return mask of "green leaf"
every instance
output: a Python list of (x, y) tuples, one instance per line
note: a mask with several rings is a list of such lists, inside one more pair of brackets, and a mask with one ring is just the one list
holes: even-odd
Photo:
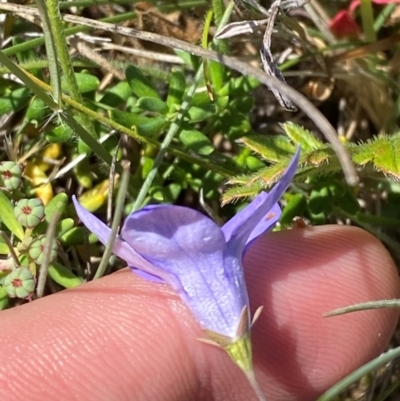
[(3, 286), (1, 284), (0, 287), (0, 310), (4, 310), (7, 306), (9, 301), (9, 297), (7, 292)]
[(24, 121), (32, 124), (37, 128), (42, 122), (49, 110), (47, 108), (43, 100), (39, 98), (35, 97), (36, 98), (33, 98), (25, 114)]
[(168, 124), (164, 117), (147, 117), (139, 115), (118, 110), (112, 110), (110, 113), (110, 118), (115, 121), (124, 126), (131, 129), (135, 127), (139, 135), (147, 137), (154, 137), (159, 135)]
[(199, 131), (194, 129), (182, 129), (179, 135), (179, 138), (184, 145), (189, 149), (193, 151), (202, 155), (207, 155), (211, 154), (214, 150), (213, 146), (209, 139), (203, 134)]
[(68, 202), (68, 198), (69, 199), (67, 194), (63, 192), (61, 192), (51, 199), (49, 203), (45, 206), (45, 220), (49, 223), (50, 223), (53, 217), (55, 212), (59, 212), (60, 216), (65, 212)]
[(160, 113), (161, 114), (165, 114), (168, 112), (168, 108), (167, 104), (163, 101), (159, 99), (152, 97), (141, 97), (137, 102), (136, 106), (141, 109), (143, 110)]
[(321, 188), (312, 190), (310, 194), (309, 205), (309, 210), (313, 215), (317, 215), (323, 212), (326, 212), (332, 209), (332, 197), (330, 191), (326, 186)]
[(209, 60), (211, 61), (208, 62), (209, 74), (213, 88), (215, 92), (221, 90), (225, 80), (225, 71), (226, 71), (224, 67), (221, 63)]
[(282, 159), (287, 159), (291, 155), (293, 155), (296, 149), (294, 145), (290, 141), (287, 137), (282, 136), (268, 135), (251, 135), (253, 136), (243, 137), (239, 141), (258, 154), (265, 160), (272, 163), (276, 163), (282, 161)]
[(254, 183), (247, 185), (242, 186), (238, 186), (230, 188), (223, 194), (222, 199), (222, 205), (233, 202), (238, 199), (243, 199), (252, 198), (256, 196), (263, 188), (262, 184), (258, 182), (254, 182)]
[(133, 66), (129, 66), (126, 70), (126, 77), (133, 92), (138, 98), (145, 97), (151, 97), (160, 99), (160, 96), (151, 83), (144, 75), (139, 69)]
[[(99, 87), (100, 82), (98, 78), (92, 75), (85, 73), (74, 73), (77, 83), (79, 92), (84, 93), (91, 92), (95, 90)], [(61, 81), (61, 86), (63, 90), (63, 91), (68, 93), (68, 86), (67, 81), (65, 77), (63, 77)]]
[(220, 121), (222, 126), (221, 129), (224, 134), (232, 140), (238, 139), (248, 134), (252, 130), (248, 115), (248, 113), (244, 114), (240, 112), (236, 111), (231, 111), (228, 113), (224, 114)]
[(62, 236), (67, 232), (73, 228), (75, 224), (74, 220), (70, 218), (67, 218), (62, 220), (57, 224), (56, 231), (56, 237), (58, 238)]
[(100, 101), (102, 104), (107, 105), (113, 107), (117, 107), (125, 103), (128, 99), (133, 93), (132, 89), (130, 85), (127, 81), (121, 81), (107, 91)]
[(184, 73), (181, 70), (173, 69), (169, 77), (169, 85), (168, 94), (166, 102), (170, 110), (175, 105), (180, 105), (182, 101), (186, 86), (185, 77)]
[(307, 205), (307, 202), (305, 196), (301, 194), (287, 194), (288, 202), (282, 211), (280, 219), (281, 224), (286, 225), (290, 224), (295, 216), (302, 216)]
[(0, 254), (5, 255), (3, 254), (8, 254), (9, 252), (9, 248), (7, 244), (5, 242), (2, 236), (0, 234)]
[(82, 284), (82, 280), (76, 276), (68, 269), (57, 262), (54, 262), (48, 266), (48, 274), (53, 281), (65, 288), (72, 288)]
[(377, 170), (382, 172), (400, 181), (400, 139), (397, 137), (382, 136), (374, 139), (365, 144), (360, 145), (356, 147), (353, 159), (355, 163), (363, 166), (371, 162)]
[(235, 96), (244, 94), (248, 95), (251, 91), (260, 85), (259, 82), (255, 78), (246, 76), (241, 76), (234, 79), (230, 79), (228, 83), (224, 85), (218, 93), (219, 96)]
[(23, 87), (12, 91), (11, 93), (5, 96), (0, 96), (0, 116), (2, 116), (9, 113), (16, 112), (23, 108), (27, 103), (31, 95), (30, 89)]
[(161, 186), (154, 186), (150, 188), (149, 193), (154, 199), (160, 202), (172, 203), (176, 201), (182, 189), (181, 185), (174, 183), (171, 184), (165, 187)]
[(193, 106), (189, 108), (187, 114), (191, 123), (197, 123), (203, 121), (208, 118), (212, 117), (216, 113), (217, 109), (215, 104), (205, 104), (203, 105)]
[(329, 186), (329, 190), (333, 197), (334, 202), (344, 211), (349, 214), (354, 215), (359, 212), (360, 206), (355, 196), (351, 193), (352, 189), (346, 186), (342, 183), (338, 181), (332, 181)]
[(246, 157), (246, 164), (247, 168), (251, 171), (255, 171), (260, 169), (261, 168), (265, 167), (265, 163), (263, 162), (259, 159), (255, 157), (250, 155), (251, 156)]
[(70, 246), (83, 245), (85, 241), (85, 235), (88, 239), (88, 242), (91, 244), (95, 243), (99, 240), (97, 238), (94, 234), (90, 233), (88, 235), (88, 232), (82, 227), (74, 227), (66, 233), (62, 235), (59, 239), (62, 245)]
[(297, 125), (292, 123), (284, 123), (282, 126), (285, 132), (288, 136), (296, 145), (300, 145), (303, 151), (307, 152), (321, 148), (324, 144), (316, 138), (312, 133)]
[(65, 125), (59, 125), (54, 128), (48, 132), (46, 134), (46, 140), (51, 143), (63, 143), (71, 140), (74, 134), (71, 128)]
[(21, 240), (24, 238), (24, 231), (22, 226), (17, 220), (14, 214), (14, 209), (10, 201), (4, 193), (0, 189), (0, 219), (7, 228), (15, 235)]

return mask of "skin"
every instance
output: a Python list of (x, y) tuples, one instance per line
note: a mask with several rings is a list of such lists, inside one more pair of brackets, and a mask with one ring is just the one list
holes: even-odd
[[(102, 279), (0, 313), (1, 331), (0, 352), (0, 399), (15, 400), (28, 400), (142, 401), (147, 400), (178, 401), (182, 400), (251, 401), (256, 399), (243, 374), (222, 350), (195, 340), (203, 335), (201, 330), (189, 311), (167, 286), (144, 281), (125, 269)], [(293, 230), (265, 235), (250, 247), (244, 262), (253, 313), (260, 304), (264, 309), (253, 330), (255, 371), (268, 400), (313, 400), (342, 377), (384, 350), (394, 330), (398, 316), (397, 310), (376, 310), (359, 312), (337, 317), (323, 318), (321, 313), (358, 302), (399, 297), (400, 283), (394, 264), (385, 248), (371, 235), (357, 228), (336, 225)]]

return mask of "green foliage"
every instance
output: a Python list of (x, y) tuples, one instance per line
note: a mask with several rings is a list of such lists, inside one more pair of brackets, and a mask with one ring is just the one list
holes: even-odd
[(0, 220), (5, 227), (13, 234), (17, 236), (21, 241), (24, 236), (24, 231), (22, 226), (17, 220), (14, 214), (14, 209), (12, 204), (10, 200), (2, 190), (0, 190)]
[[(297, 146), (301, 147), (300, 164), (295, 177), (295, 182), (300, 182), (306, 180), (319, 180), (325, 177), (333, 177), (342, 171), (338, 158), (331, 146), (320, 141), (313, 134), (302, 128), (291, 123), (281, 125), (287, 136), (265, 136), (255, 135), (242, 138), (240, 142), (256, 153), (270, 165), (248, 175), (242, 175), (232, 178), (230, 182), (234, 187), (227, 190), (222, 198), (225, 203), (245, 197), (254, 197), (262, 190), (266, 190), (276, 182), (285, 170), (291, 157), (294, 153)], [(364, 143), (347, 145), (347, 150), (350, 154), (353, 162), (359, 169), (360, 177), (368, 177), (380, 173), (393, 179), (400, 180), (400, 135), (386, 135), (374, 138)]]

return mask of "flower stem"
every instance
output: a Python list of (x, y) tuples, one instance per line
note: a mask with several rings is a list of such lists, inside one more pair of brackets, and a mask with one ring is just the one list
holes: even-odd
[(101, 261), (93, 279), (97, 279), (103, 276), (105, 272), (109, 262), (110, 257), (112, 253), (115, 240), (120, 224), (121, 219), (124, 209), (126, 195), (129, 183), (130, 175), (130, 163), (127, 163), (124, 168), (122, 173), (118, 192), (115, 204), (116, 206), (111, 227), (111, 233), (104, 252)]
[(361, 0), (360, 8), (361, 12), (361, 16), (363, 29), (364, 34), (367, 42), (375, 42), (376, 40), (376, 34), (374, 28), (374, 22), (372, 5), (372, 1), (370, 0)]
[(257, 397), (259, 401), (267, 401), (267, 400), (260, 386), (254, 373), (254, 371), (253, 369), (249, 371), (244, 372), (249, 382)]

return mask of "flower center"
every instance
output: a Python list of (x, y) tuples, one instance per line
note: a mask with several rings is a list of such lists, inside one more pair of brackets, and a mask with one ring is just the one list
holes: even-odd
[(17, 287), (21, 287), (22, 285), (22, 280), (18, 278), (17, 278), (12, 281), (12, 285), (17, 288)]
[(27, 206), (23, 207), (21, 208), (23, 209), (21, 209), (24, 214), (28, 215), (32, 213), (32, 211), (31, 207)]

